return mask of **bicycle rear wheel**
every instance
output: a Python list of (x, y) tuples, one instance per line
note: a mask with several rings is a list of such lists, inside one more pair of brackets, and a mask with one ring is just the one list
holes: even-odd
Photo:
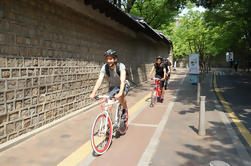
[[(128, 115), (128, 110), (127, 108), (126, 119), (121, 119), (122, 110), (120, 108), (119, 112), (121, 113), (119, 114), (120, 122), (119, 132), (122, 136), (123, 135), (126, 133), (128, 126), (128, 121), (129, 113)], [(121, 106), (119, 107), (121, 108)]]
[[(106, 114), (100, 114), (95, 120), (92, 127), (91, 139), (92, 147), (95, 153), (99, 155), (100, 155), (106, 152), (108, 149), (111, 143), (112, 139), (112, 132), (113, 134), (112, 123), (110, 117), (108, 117), (108, 120)], [(106, 119), (107, 119), (107, 123), (106, 124)]]

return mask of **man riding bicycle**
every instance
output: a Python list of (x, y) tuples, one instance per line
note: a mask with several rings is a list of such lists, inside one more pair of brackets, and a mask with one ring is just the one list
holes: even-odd
[(102, 66), (99, 77), (90, 96), (91, 98), (95, 98), (97, 90), (98, 90), (102, 83), (105, 76), (107, 76), (107, 77), (109, 84), (109, 96), (117, 98), (122, 106), (122, 114), (121, 118), (126, 120), (127, 110), (127, 106), (125, 98), (125, 94), (127, 93), (129, 89), (125, 86), (126, 78), (126, 69), (124, 64), (122, 63), (117, 63), (117, 55), (116, 51), (110, 49), (106, 51), (104, 55), (106, 62), (107, 63)]
[(152, 74), (155, 68), (155, 77), (161, 79), (160, 81), (160, 85), (161, 93), (160, 102), (163, 102), (165, 90), (164, 89), (164, 83), (166, 76), (166, 69), (163, 63), (162, 64), (163, 58), (161, 56), (157, 56), (156, 59), (156, 63), (153, 65), (151, 70), (148, 76), (148, 79), (150, 79)]

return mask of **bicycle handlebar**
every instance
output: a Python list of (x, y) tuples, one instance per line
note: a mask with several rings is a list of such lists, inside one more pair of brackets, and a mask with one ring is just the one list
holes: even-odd
[(160, 80), (162, 79), (158, 78), (151, 78), (151, 80), (161, 81)]
[(93, 98), (97, 100), (102, 99), (112, 99), (116, 97), (110, 97), (107, 95), (98, 95)]

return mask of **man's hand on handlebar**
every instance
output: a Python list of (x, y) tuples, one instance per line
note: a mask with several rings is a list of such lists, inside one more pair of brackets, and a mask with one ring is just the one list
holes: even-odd
[(95, 98), (96, 96), (96, 94), (95, 93), (91, 93), (89, 97), (91, 98)]

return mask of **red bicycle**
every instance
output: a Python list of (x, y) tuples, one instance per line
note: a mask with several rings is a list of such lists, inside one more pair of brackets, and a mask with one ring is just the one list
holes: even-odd
[(160, 101), (162, 100), (161, 95), (161, 88), (160, 90), (161, 86), (160, 83), (161, 79), (157, 78), (153, 78), (152, 80), (154, 80), (154, 87), (152, 91), (151, 98), (151, 102), (150, 107), (153, 107), (157, 102), (159, 97)]

